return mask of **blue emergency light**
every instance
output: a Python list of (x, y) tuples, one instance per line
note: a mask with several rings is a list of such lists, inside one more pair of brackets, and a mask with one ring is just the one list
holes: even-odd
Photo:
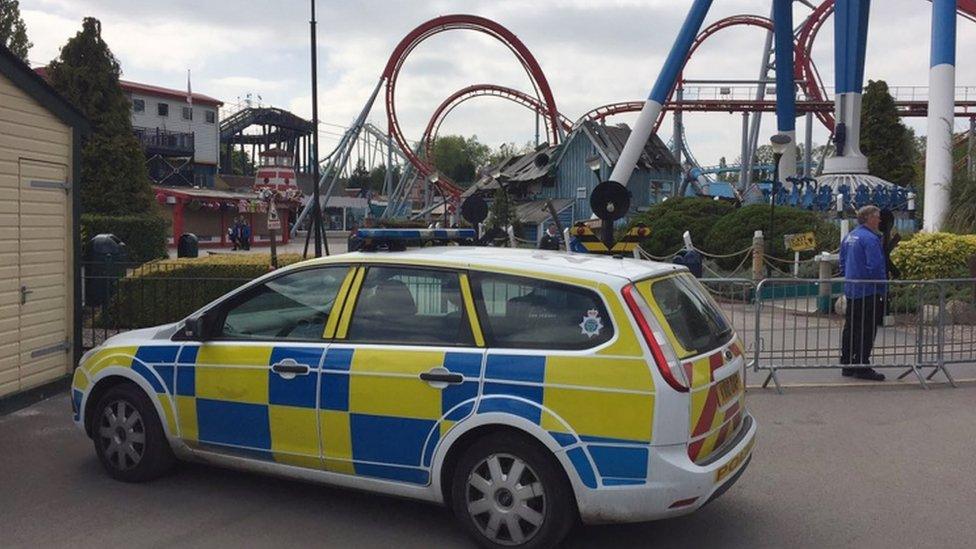
[(354, 233), (354, 238), (359, 240), (359, 249), (368, 250), (382, 249), (401, 250), (409, 246), (423, 246), (431, 244), (444, 243), (473, 244), (477, 237), (476, 231), (472, 229), (424, 229), (420, 228), (414, 229), (409, 228), (395, 229), (373, 228), (360, 228)]

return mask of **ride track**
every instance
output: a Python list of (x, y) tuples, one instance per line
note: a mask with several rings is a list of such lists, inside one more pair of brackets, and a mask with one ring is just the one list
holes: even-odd
[[(427, 125), (422, 140), (427, 159), (431, 158), (433, 140), (447, 115), (462, 102), (478, 97), (498, 97), (529, 108), (543, 117), (550, 144), (559, 144), (561, 130), (565, 132), (585, 121), (598, 121), (617, 114), (639, 112), (645, 101), (631, 101), (606, 104), (588, 111), (573, 124), (557, 110), (554, 96), (543, 71), (533, 55), (517, 36), (499, 23), (480, 16), (458, 14), (438, 17), (421, 24), (404, 37), (395, 48), (384, 69), (381, 80), (385, 82), (385, 97), (389, 134), (418, 173), (427, 178), (436, 171), (430, 162), (416, 154), (407, 143), (399, 124), (395, 103), (396, 84), (403, 64), (411, 51), (427, 38), (451, 30), (471, 30), (485, 34), (499, 41), (514, 54), (528, 75), (535, 91), (535, 97), (510, 87), (491, 84), (477, 84), (463, 88), (450, 95), (436, 108)], [(807, 99), (797, 103), (798, 112), (813, 112), (828, 131), (833, 131), (834, 121), (833, 106), (812, 57), (812, 50), (817, 36), (826, 21), (834, 13), (834, 0), (826, 0), (814, 8), (795, 34), (795, 77)], [(666, 111), (772, 112), (776, 104), (770, 101), (718, 100), (672, 101), (673, 87), (655, 125), (655, 132), (660, 125)], [(710, 37), (724, 29), (740, 26), (754, 26), (773, 33), (773, 23), (769, 18), (756, 15), (734, 15), (714, 22), (698, 34), (682, 66), (682, 71), (698, 48)], [(434, 184), (445, 195), (457, 199), (462, 190), (442, 174)], [(958, 0), (957, 13), (976, 22), (976, 0)], [(907, 114), (919, 115), (919, 108), (904, 101)]]

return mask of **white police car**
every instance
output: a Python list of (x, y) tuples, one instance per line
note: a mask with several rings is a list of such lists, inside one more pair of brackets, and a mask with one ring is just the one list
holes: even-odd
[[(735, 482), (750, 459), (757, 426), (743, 405), (743, 347), (712, 300), (683, 267), (585, 254), (454, 246), (400, 251), (361, 252), (308, 261), (270, 273), (221, 298), (180, 323), (119, 334), (85, 355), (73, 378), (74, 420), (92, 437), (98, 458), (112, 477), (127, 481), (146, 481), (166, 472), (179, 457), (450, 505), (463, 526), (485, 546), (545, 547), (558, 543), (578, 518), (587, 523), (642, 521), (686, 514), (700, 508)], [(457, 234), (438, 230), (439, 239)]]

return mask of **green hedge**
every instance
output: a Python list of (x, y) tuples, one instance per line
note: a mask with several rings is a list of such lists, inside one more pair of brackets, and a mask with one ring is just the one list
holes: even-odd
[[(118, 281), (116, 290), (108, 306), (104, 308), (96, 320), (99, 327), (130, 329), (152, 326), (180, 320), (208, 303), (243, 284), (269, 272), (270, 268), (270, 256), (266, 254), (219, 254), (205, 257), (170, 259), (151, 262), (131, 271), (126, 277)], [(298, 254), (279, 254), (279, 267), (298, 262), (302, 257)]]
[(967, 263), (968, 259), (976, 253), (976, 235), (960, 235), (948, 233), (918, 233), (906, 241), (901, 242), (892, 253), (891, 260), (901, 271), (901, 278), (911, 280), (945, 278), (966, 278), (970, 276)]
[[(751, 246), (755, 230), (764, 231), (768, 250), (770, 238), (769, 230), (770, 206), (765, 204), (753, 204), (738, 209), (718, 220), (712, 227), (706, 240), (696, 240), (696, 246), (710, 253), (723, 254), (732, 253)], [(815, 252), (805, 252), (803, 257), (809, 257), (821, 251), (831, 251), (837, 249), (839, 244), (839, 229), (813, 212), (784, 206), (776, 206), (774, 213), (774, 224), (772, 238), (772, 255), (783, 260), (792, 260), (793, 252), (786, 250), (783, 238), (785, 234), (793, 234), (813, 231), (816, 236), (817, 247)], [(719, 265), (725, 269), (734, 269), (743, 258), (740, 256), (718, 260)]]
[(81, 220), (83, 259), (88, 260), (88, 252), (89, 240), (95, 236), (103, 233), (114, 234), (125, 242), (128, 255), (128, 262), (137, 263), (142, 263), (156, 259), (167, 257), (166, 241), (169, 227), (169, 223), (165, 219), (153, 214), (148, 214), (141, 216), (112, 216), (97, 214), (83, 214)]
[(734, 206), (724, 201), (701, 198), (674, 198), (655, 205), (646, 212), (636, 216), (632, 220), (631, 226), (638, 223), (646, 224), (650, 230), (649, 238), (642, 240), (640, 244), (645, 251), (656, 256), (662, 256), (673, 253), (683, 247), (683, 233), (689, 230), (694, 244), (711, 253), (721, 253), (706, 247), (703, 244), (713, 225), (722, 217), (734, 211)]

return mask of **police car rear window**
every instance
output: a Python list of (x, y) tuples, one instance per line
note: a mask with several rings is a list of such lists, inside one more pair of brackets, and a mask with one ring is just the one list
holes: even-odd
[[(722, 314), (697, 281), (689, 275), (681, 275), (651, 282), (651, 293), (655, 304), (683, 352), (681, 358), (697, 355), (718, 348), (729, 340), (732, 330)], [(638, 289), (643, 295), (646, 284), (638, 284)]]
[(613, 339), (614, 328), (601, 298), (592, 291), (569, 285), (522, 277), (474, 272), (471, 277), (474, 284), (479, 314), (488, 345), (492, 347), (565, 350), (578, 350), (594, 347)]

